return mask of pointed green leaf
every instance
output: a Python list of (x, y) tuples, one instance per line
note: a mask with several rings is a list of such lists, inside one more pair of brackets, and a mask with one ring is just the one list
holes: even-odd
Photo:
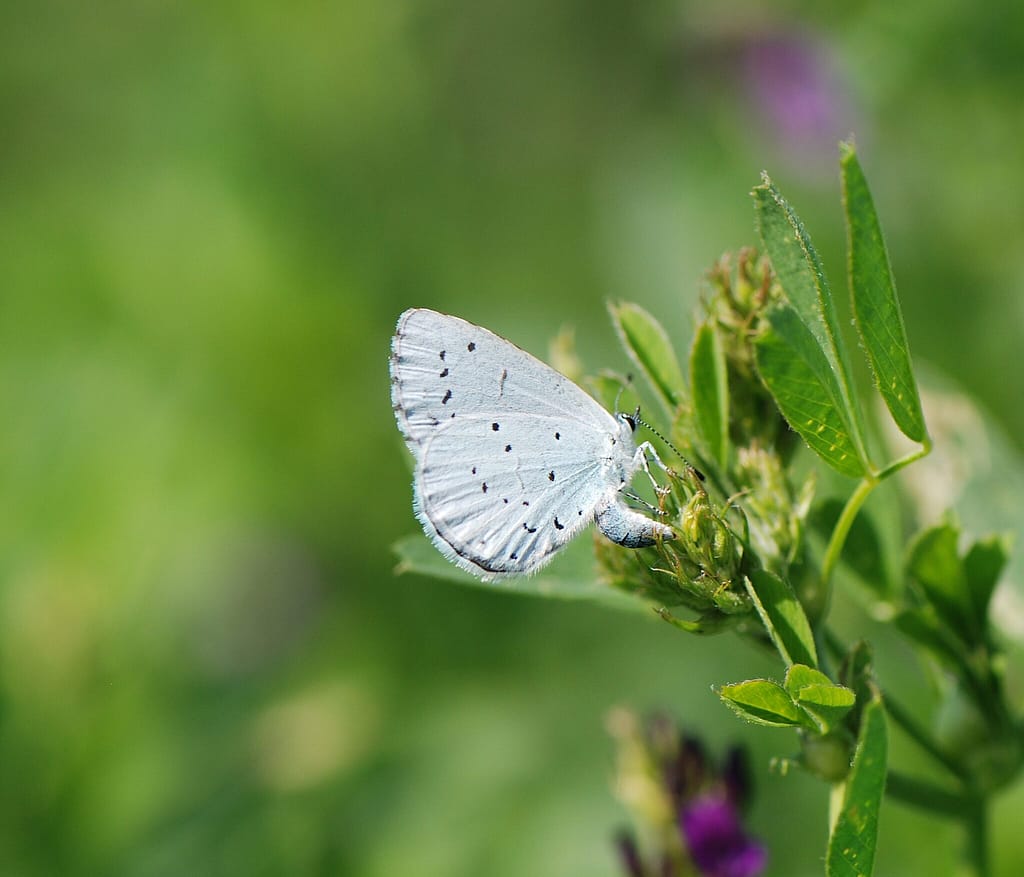
[(858, 458), (867, 460), (863, 438), (864, 430), (851, 387), (851, 370), (845, 348), (833, 297), (822, 264), (800, 219), (766, 174), (762, 174), (763, 184), (753, 190), (758, 230), (782, 288), (804, 326), (812, 335), (834, 374), (838, 390), (838, 402), (851, 431), (851, 437)]
[(985, 629), (988, 621), (988, 610), (992, 595), (1009, 558), (1010, 548), (1010, 538), (1004, 535), (993, 535), (977, 541), (971, 547), (964, 558), (963, 563), (968, 589), (972, 599), (979, 630)]
[(888, 744), (886, 720), (882, 701), (876, 690), (874, 696), (866, 705), (863, 712), (856, 750), (850, 772), (846, 778), (842, 804), (828, 843), (826, 869), (827, 877), (868, 877), (872, 875), (878, 834), (879, 812), (884, 792), (887, 768)]
[(757, 569), (744, 582), (770, 637), (787, 665), (800, 664), (816, 667), (818, 662), (816, 649), (811, 628), (803, 609), (791, 586), (779, 577), (765, 569)]
[(727, 465), (729, 450), (729, 439), (728, 420), (729, 398), (725, 357), (715, 325), (711, 321), (703, 323), (698, 329), (690, 355), (690, 372), (691, 396), (695, 419), (701, 437), (712, 459), (724, 470)]
[(823, 460), (842, 474), (857, 478), (867, 473), (868, 465), (858, 448), (842, 399), (835, 375), (817, 344), (792, 307), (779, 305), (768, 312), (768, 326), (755, 343), (758, 372), (788, 423)]
[(594, 573), (592, 547), (586, 539), (576, 539), (554, 563), (536, 576), (512, 578), (496, 582), (484, 582), (461, 570), (442, 556), (423, 534), (413, 534), (398, 541), (392, 548), (399, 559), (396, 572), (417, 574), (500, 592), (568, 600), (592, 601), (610, 607), (635, 612), (649, 612), (650, 604), (606, 585)]
[(940, 618), (969, 641), (976, 635), (979, 629), (976, 624), (972, 597), (968, 590), (964, 566), (958, 554), (959, 527), (948, 521), (921, 531), (913, 540), (908, 551), (907, 572), (919, 585)]
[(885, 244), (871, 194), (852, 143), (843, 143), (841, 147), (842, 181), (848, 240), (848, 270), (854, 317), (878, 388), (897, 426), (910, 439), (921, 443), (926, 437), (926, 429), (917, 384), (912, 371), (908, 341)]
[(793, 726), (814, 728), (813, 723), (804, 711), (799, 708), (787, 692), (778, 684), (770, 680), (756, 679), (723, 686), (719, 689), (718, 693), (722, 700), (742, 718), (751, 723), (780, 727)]
[(608, 307), (612, 320), (621, 341), (630, 357), (643, 373), (654, 391), (665, 407), (667, 413), (671, 416), (681, 400), (685, 387), (685, 382), (674, 351), (665, 330), (647, 311), (632, 303), (610, 303)]
[(854, 705), (856, 699), (854, 692), (850, 689), (834, 683), (824, 674), (819, 671), (801, 664), (795, 664), (787, 671), (784, 686), (796, 703), (812, 716), (822, 734), (827, 734), (841, 722)]

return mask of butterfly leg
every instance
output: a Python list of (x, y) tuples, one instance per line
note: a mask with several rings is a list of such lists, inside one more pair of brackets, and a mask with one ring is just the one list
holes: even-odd
[(642, 468), (650, 480), (657, 495), (666, 495), (670, 492), (670, 488), (660, 486), (650, 471), (648, 454), (665, 473), (673, 474), (671, 469), (664, 464), (651, 443), (645, 441), (638, 446), (634, 459), (634, 468)]
[(629, 548), (640, 548), (652, 546), (660, 539), (672, 539), (676, 535), (669, 527), (630, 509), (621, 500), (619, 494), (615, 492), (603, 498), (598, 504), (595, 511), (595, 520), (602, 533), (613, 542)]
[(642, 497), (628, 490), (622, 490), (621, 493), (624, 497), (645, 507), (650, 512), (659, 516), (667, 516), (667, 512), (648, 502)]

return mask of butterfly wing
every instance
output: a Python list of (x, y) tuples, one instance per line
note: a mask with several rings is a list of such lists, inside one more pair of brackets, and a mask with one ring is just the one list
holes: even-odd
[(611, 484), (601, 458), (607, 455), (608, 436), (593, 428), (566, 423), (565, 417), (507, 412), (497, 420), (472, 416), (458, 417), (435, 429), (422, 447), (415, 478), (415, 509), (426, 533), (441, 551), (461, 567), (486, 580), (537, 571), (581, 529), (592, 521), (597, 503), (620, 486)]
[(410, 309), (400, 316), (392, 344), (391, 363), (392, 399), (397, 421), (412, 452), (418, 455), (420, 447), (442, 426), (463, 417), (490, 417), (499, 424), (504, 413), (524, 413), (552, 417), (552, 431), (566, 432), (570, 423), (615, 434), (618, 427), (611, 415), (573, 382), (517, 346), (487, 330), (459, 318), (424, 309)]

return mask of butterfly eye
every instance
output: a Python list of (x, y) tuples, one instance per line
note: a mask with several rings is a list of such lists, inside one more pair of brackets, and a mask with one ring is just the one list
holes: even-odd
[(619, 414), (618, 417), (623, 421), (628, 424), (632, 432), (636, 432), (637, 423), (639, 416), (640, 410), (639, 405), (633, 414)]

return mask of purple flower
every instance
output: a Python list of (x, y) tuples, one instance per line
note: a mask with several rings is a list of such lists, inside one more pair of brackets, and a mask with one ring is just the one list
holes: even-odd
[(752, 794), (750, 769), (744, 748), (731, 747), (720, 761), (713, 758), (700, 739), (683, 732), (667, 716), (657, 716), (644, 722), (625, 710), (616, 712), (609, 727), (619, 740), (619, 787), (624, 800), (647, 825), (649, 835), (657, 840), (653, 850), (642, 851), (633, 833), (624, 830), (615, 839), (622, 872), (629, 877), (759, 877), (768, 862), (766, 846), (745, 832), (741, 816)]
[(688, 804), (681, 814), (680, 823), (692, 860), (704, 877), (756, 877), (764, 868), (768, 859), (765, 847), (745, 833), (734, 805), (728, 798), (715, 795), (699, 797)]
[(776, 33), (766, 33), (752, 38), (746, 50), (746, 73), (750, 91), (757, 105), (766, 116), (789, 148), (812, 152), (826, 146), (833, 147), (835, 140), (847, 133), (852, 121), (841, 78), (826, 43), (808, 34), (781, 31)]

